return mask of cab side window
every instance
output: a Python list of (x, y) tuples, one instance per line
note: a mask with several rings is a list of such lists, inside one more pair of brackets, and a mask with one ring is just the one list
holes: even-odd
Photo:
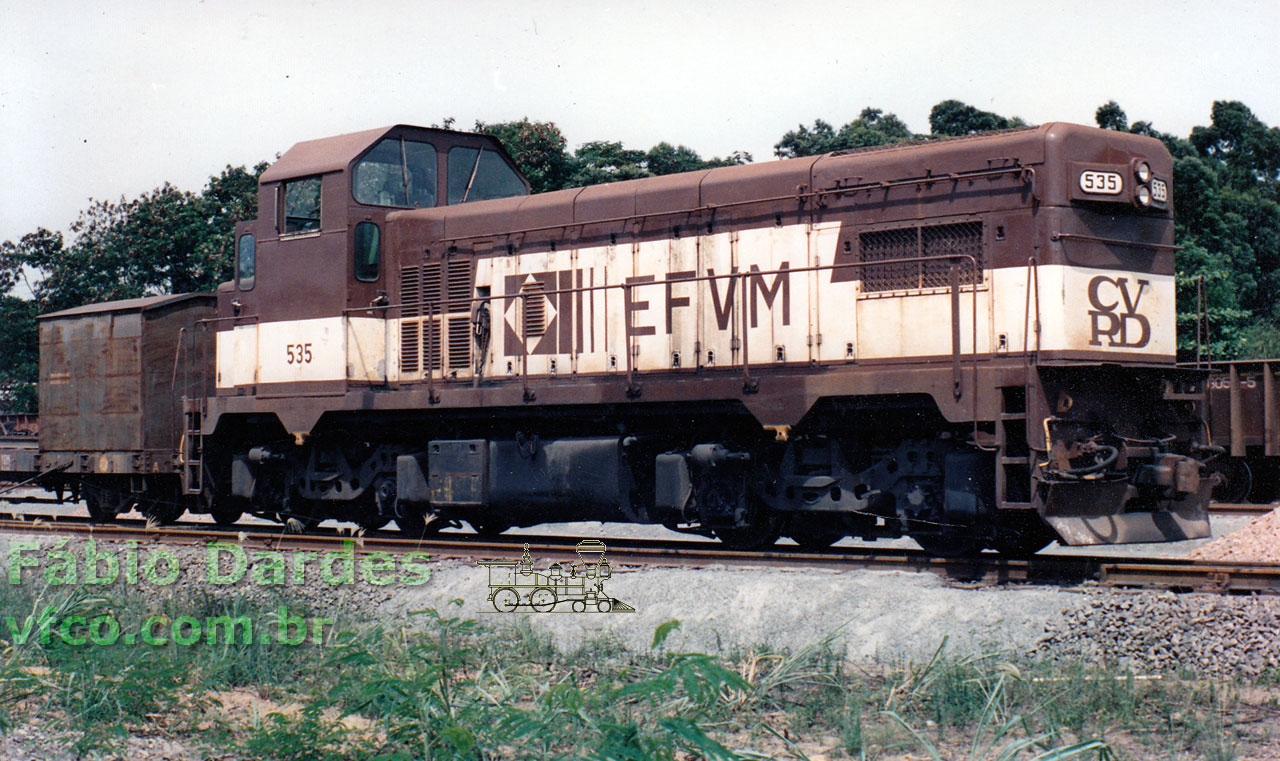
[(448, 156), (448, 202), (451, 205), (475, 201), (526, 195), (526, 190), (518, 175), (502, 158), (497, 151), (458, 146), (450, 150)]
[(237, 243), (236, 264), (236, 282), (239, 290), (250, 290), (254, 287), (256, 264), (256, 244), (254, 234), (245, 234), (240, 236)]
[(354, 166), (352, 182), (354, 196), (357, 202), (368, 205), (419, 208), (436, 206), (436, 150), (430, 143), (394, 138), (387, 138), (380, 141)]
[(288, 182), (285, 186), (285, 217), (283, 233), (287, 235), (319, 231), (321, 219), (321, 179), (317, 176)]
[(364, 282), (376, 281), (380, 274), (380, 230), (374, 222), (362, 221), (356, 225), (354, 233), (354, 275), (357, 280)]

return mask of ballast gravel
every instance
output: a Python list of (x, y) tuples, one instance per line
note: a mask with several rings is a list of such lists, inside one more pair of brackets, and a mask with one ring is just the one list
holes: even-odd
[(1240, 562), (1280, 563), (1280, 510), (1273, 510), (1254, 519), (1237, 531), (1221, 537), (1187, 554), (1188, 558), (1203, 560)]

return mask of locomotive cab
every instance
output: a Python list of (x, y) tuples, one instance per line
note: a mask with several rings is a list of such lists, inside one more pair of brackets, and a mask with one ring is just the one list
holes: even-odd
[(343, 390), (350, 382), (380, 384), (388, 379), (384, 360), (363, 361), (361, 346), (385, 343), (388, 296), (385, 227), (388, 214), (398, 210), (452, 205), (529, 194), (529, 185), (501, 144), (490, 136), (400, 125), (296, 144), (265, 172), (259, 180), (259, 218), (236, 225), (234, 280), (219, 287), (219, 317), (235, 327), (218, 331), (218, 388), (233, 395), (256, 394), (258, 385), (288, 383), (300, 390)]

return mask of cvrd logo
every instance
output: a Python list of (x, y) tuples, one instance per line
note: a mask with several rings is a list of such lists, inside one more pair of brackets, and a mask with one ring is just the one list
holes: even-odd
[(1100, 275), (1091, 279), (1088, 286), (1088, 299), (1093, 308), (1089, 312), (1091, 320), (1091, 346), (1100, 346), (1102, 337), (1107, 337), (1109, 347), (1139, 348), (1147, 345), (1151, 336), (1150, 324), (1147, 318), (1137, 312), (1145, 288), (1150, 283), (1146, 280), (1136, 280), (1136, 292), (1131, 291), (1129, 279), (1124, 277), (1116, 278)]

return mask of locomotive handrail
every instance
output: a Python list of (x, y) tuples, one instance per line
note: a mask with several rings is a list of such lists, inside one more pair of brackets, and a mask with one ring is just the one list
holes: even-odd
[[(1036, 257), (1032, 256), (1027, 258), (1027, 285), (1025, 297), (1023, 333), (1024, 331), (1024, 344), (1023, 351), (1029, 363), (1030, 356), (1029, 345), (1031, 331), (1027, 329), (1030, 321), (1036, 337), (1037, 353), (1041, 347), (1041, 319), (1039, 289), (1038, 264)], [(1035, 307), (1034, 322), (1031, 322), (1031, 305), (1034, 292)], [(1033, 280), (1035, 285), (1033, 292), (1032, 285)]]
[(1147, 248), (1176, 251), (1183, 249), (1181, 245), (1162, 244), (1095, 236), (1055, 232), (1050, 235), (1050, 240), (1056, 242), (1064, 240), (1080, 240), (1111, 245), (1119, 245), (1137, 248)]
[(563, 223), (535, 226), (510, 230), (466, 235), (441, 237), (441, 242), (451, 246), (463, 241), (500, 238), (574, 227), (625, 223), (661, 217), (713, 213), (719, 209), (796, 200), (802, 203), (807, 199), (821, 200), (826, 196), (839, 196), (874, 190), (883, 190), (906, 185), (931, 185), (943, 181), (956, 182), (968, 179), (977, 179), (1015, 173), (1022, 176), (1024, 184), (1032, 184), (1034, 175), (1027, 176), (1024, 165), (1016, 162), (1011, 166), (935, 175), (927, 175), (899, 180), (868, 182), (854, 185), (816, 190), (798, 190), (794, 193), (713, 204), (705, 204), (688, 208), (587, 220), (575, 220)]
[(259, 322), (259, 315), (255, 313), (246, 315), (235, 315), (222, 317), (206, 318), (194, 321), (196, 325), (209, 324), (226, 321), (245, 320), (250, 320), (254, 322)]

